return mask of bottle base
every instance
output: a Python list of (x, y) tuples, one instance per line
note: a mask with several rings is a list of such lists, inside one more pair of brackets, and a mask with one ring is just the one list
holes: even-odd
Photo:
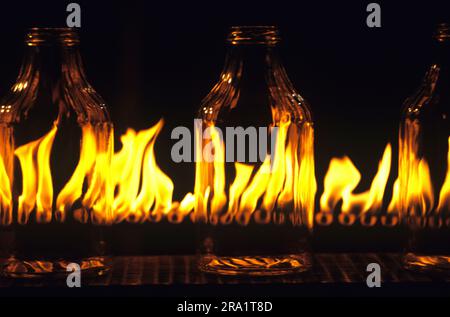
[(422, 254), (408, 253), (404, 256), (403, 261), (404, 267), (409, 270), (415, 271), (432, 272), (440, 272), (448, 274), (450, 271), (450, 255), (430, 255)]
[(39, 279), (43, 278), (56, 279), (63, 279), (67, 278), (68, 274), (72, 272), (71, 270), (67, 271), (68, 264), (74, 263), (79, 264), (81, 271), (81, 276), (85, 278), (101, 276), (108, 272), (111, 268), (111, 259), (108, 257), (88, 257), (77, 261), (65, 260), (29, 259), (25, 260), (12, 257), (5, 260), (0, 260), (0, 276), (7, 278), (22, 279)]
[(257, 256), (227, 256), (205, 255), (200, 258), (199, 265), (199, 269), (206, 273), (231, 276), (276, 276), (300, 273), (308, 270), (311, 266), (310, 254), (295, 254), (297, 255)]

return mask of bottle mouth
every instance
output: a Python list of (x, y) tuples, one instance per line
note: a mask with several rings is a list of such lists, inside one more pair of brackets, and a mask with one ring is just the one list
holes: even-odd
[(232, 26), (227, 38), (227, 42), (232, 45), (250, 45), (257, 44), (268, 45), (272, 46), (277, 44), (281, 39), (279, 33), (278, 28), (274, 26)]
[(450, 40), (450, 25), (447, 23), (442, 23), (437, 26), (437, 29), (433, 37), (439, 42), (443, 42), (448, 41)]
[(72, 28), (48, 28), (34, 27), (29, 29), (26, 36), (25, 43), (29, 46), (39, 46), (54, 45), (71, 46), (75, 46), (79, 44), (79, 37), (77, 32)]

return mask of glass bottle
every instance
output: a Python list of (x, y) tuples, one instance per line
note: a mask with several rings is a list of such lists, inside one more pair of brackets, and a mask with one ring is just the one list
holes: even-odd
[(25, 56), (17, 79), (8, 94), (0, 100), (0, 242), (1, 274), (12, 277), (31, 277), (65, 274), (68, 263), (77, 263), (85, 272), (102, 273), (108, 268), (108, 259), (105, 255), (105, 244), (102, 234), (102, 227), (112, 222), (111, 204), (112, 198), (110, 167), (113, 150), (113, 128), (105, 103), (87, 81), (79, 51), (79, 37), (72, 28), (31, 28), (25, 37)]
[(405, 101), (400, 127), (399, 142), (399, 179), (400, 189), (399, 194), (401, 215), (410, 235), (404, 262), (407, 268), (422, 270), (437, 270), (450, 268), (450, 177), (449, 173), (450, 155), (449, 147), (450, 135), (449, 111), (450, 107), (450, 31), (449, 24), (440, 24), (434, 36), (433, 61), (418, 91)]
[(202, 101), (195, 124), (195, 148), (196, 170), (194, 219), (199, 223), (200, 234), (200, 269), (206, 272), (228, 275), (278, 275), (304, 271), (310, 267), (310, 255), (308, 245), (308, 238), (313, 226), (313, 214), (316, 185), (314, 169), (313, 137), (314, 133), (311, 112), (307, 103), (294, 89), (277, 55), (277, 49), (280, 39), (278, 28), (271, 26), (239, 26), (232, 27), (227, 38), (227, 56), (219, 81)]

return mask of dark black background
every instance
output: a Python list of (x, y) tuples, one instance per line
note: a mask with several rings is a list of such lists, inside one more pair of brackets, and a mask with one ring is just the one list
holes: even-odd
[[(350, 156), (364, 176), (359, 190), (367, 190), (387, 142), (396, 143), (399, 114), (403, 100), (417, 88), (431, 60), (431, 36), (437, 23), (450, 20), (450, 11), (445, 1), (378, 1), (382, 9), (382, 28), (370, 28), (366, 27), (366, 6), (371, 1), (195, 1), (173, 2), (129, 1), (78, 1), (82, 8), (82, 53), (90, 82), (104, 98), (109, 106), (118, 136), (128, 127), (142, 129), (154, 124), (162, 117), (167, 121), (156, 147), (158, 163), (175, 182), (177, 200), (193, 188), (194, 167), (189, 164), (175, 164), (170, 159), (170, 147), (174, 142), (169, 137), (172, 126), (182, 125), (190, 127), (200, 102), (218, 78), (226, 50), (224, 39), (231, 25), (278, 25), (283, 39), (281, 53), (287, 72), (298, 91), (310, 102), (316, 126), (316, 157), (319, 192), (330, 157), (346, 154)], [(1, 3), (0, 35), (1, 39), (0, 62), (0, 94), (5, 93), (14, 80), (21, 62), (24, 36), (27, 28), (35, 26), (65, 26), (67, 1), (9, 1)]]

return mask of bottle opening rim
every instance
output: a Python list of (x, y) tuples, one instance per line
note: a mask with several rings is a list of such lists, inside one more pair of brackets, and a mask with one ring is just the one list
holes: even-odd
[(434, 37), (438, 42), (442, 42), (449, 41), (450, 39), (450, 24), (446, 23), (440, 23), (438, 26), (436, 31), (435, 32)]
[(79, 44), (79, 37), (77, 31), (73, 28), (66, 28), (62, 27), (58, 28), (44, 27), (34, 27), (29, 29), (26, 35), (25, 43), (29, 46), (36, 46), (55, 45), (57, 44), (65, 46), (74, 46)]
[(275, 45), (281, 40), (277, 26), (232, 26), (229, 33), (227, 37), (227, 42), (232, 45), (250, 44)]

